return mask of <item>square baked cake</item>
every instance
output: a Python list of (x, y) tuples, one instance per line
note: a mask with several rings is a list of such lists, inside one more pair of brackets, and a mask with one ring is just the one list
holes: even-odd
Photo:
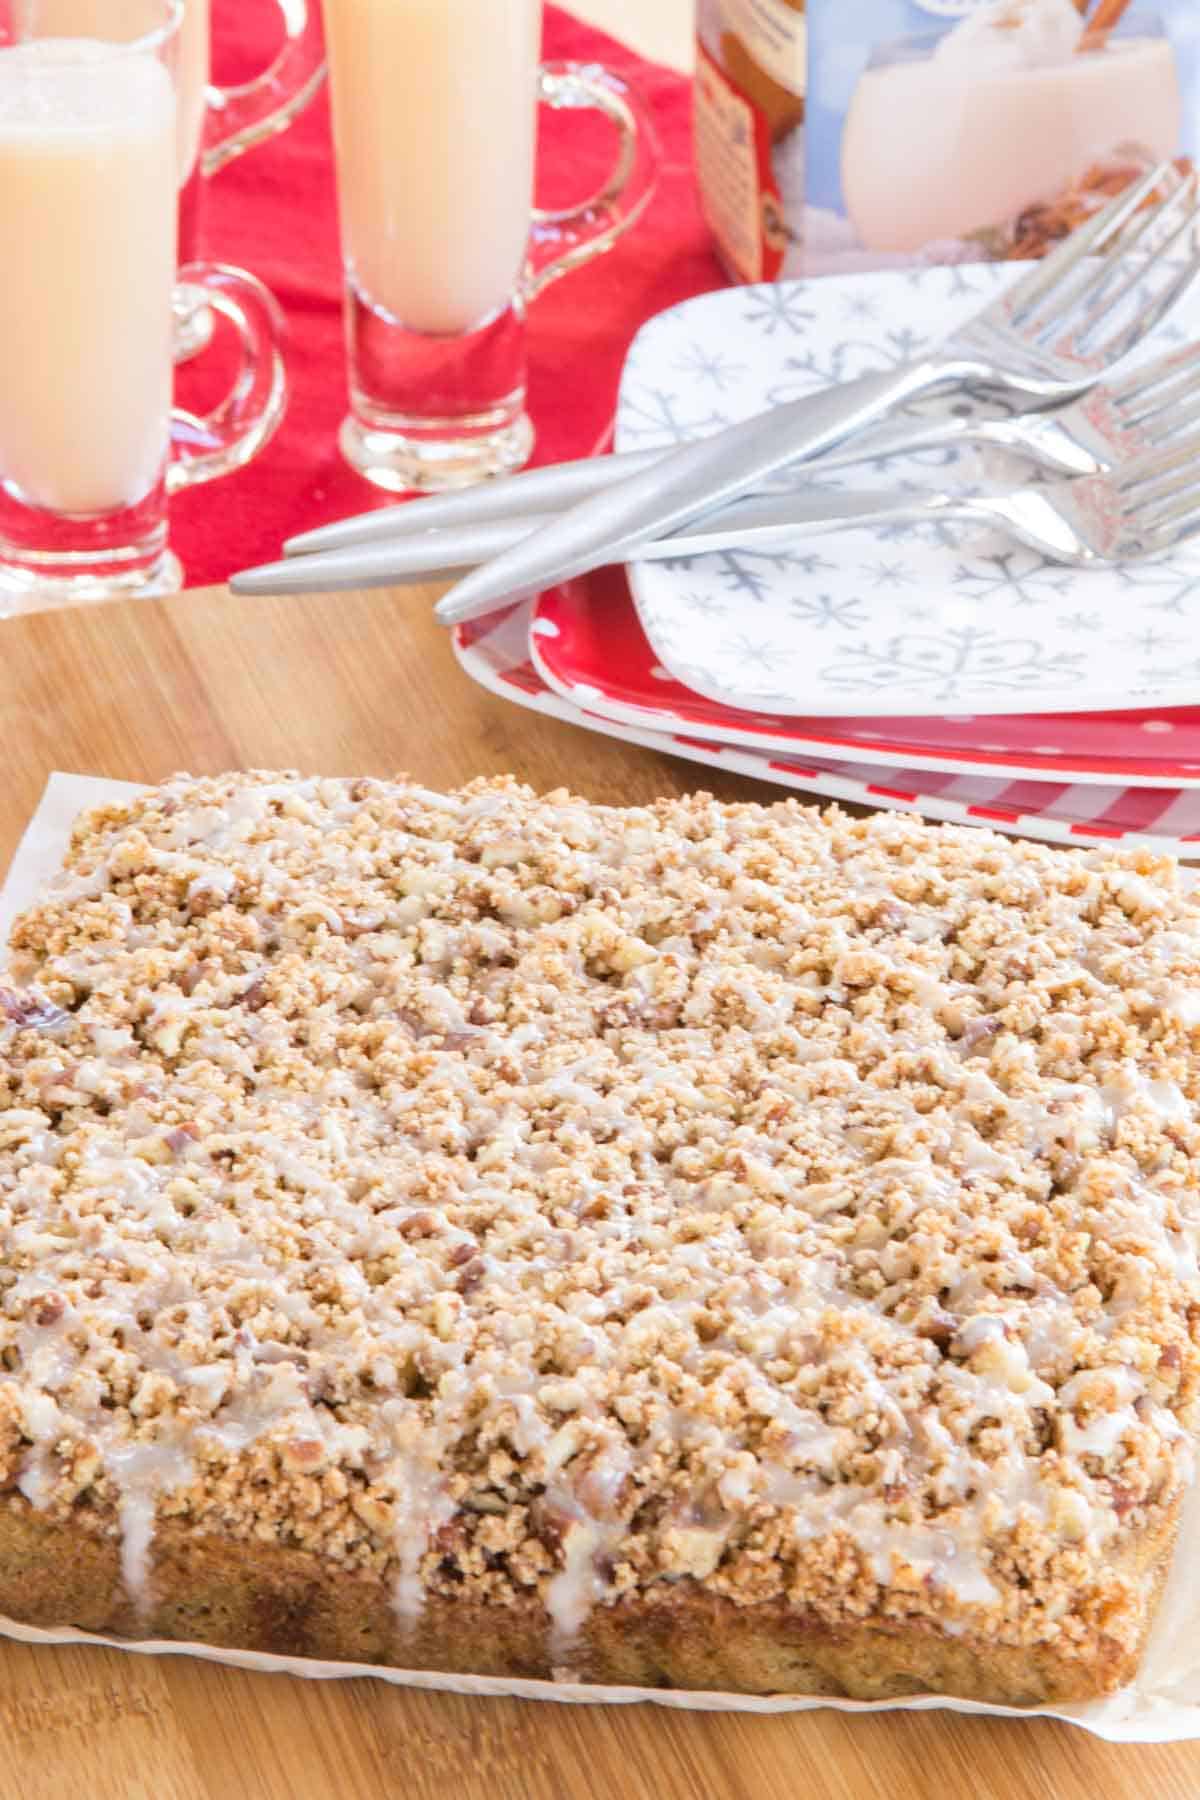
[(927, 1690), (1019, 1704), (1103, 1694), (1134, 1672), (1166, 1572), (1191, 1463), (1199, 1357), (1200, 911), (1165, 858), (1058, 851), (976, 831), (697, 796), (620, 809), (489, 780), (443, 796), (413, 783), (252, 774), (169, 783), (81, 820), (58, 881), (16, 924), (0, 986), (0, 1612), (16, 1620), (406, 1667), (697, 1688), (882, 1697)]

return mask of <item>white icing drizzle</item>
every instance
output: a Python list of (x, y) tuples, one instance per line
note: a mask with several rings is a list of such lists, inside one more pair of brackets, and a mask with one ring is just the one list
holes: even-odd
[(117, 1485), (121, 1544), (121, 1568), (125, 1589), (139, 1616), (147, 1616), (151, 1603), (151, 1551), (158, 1500), (176, 1488), (188, 1485), (194, 1477), (190, 1458), (180, 1448), (139, 1442), (131, 1446), (110, 1448), (105, 1455), (106, 1469)]

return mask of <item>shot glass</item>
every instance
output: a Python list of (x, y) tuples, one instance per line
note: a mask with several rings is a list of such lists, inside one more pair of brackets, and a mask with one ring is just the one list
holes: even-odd
[[(205, 195), (210, 180), (230, 162), (288, 127), (318, 92), (325, 75), (324, 46), (317, 0), (265, 0), (268, 7), (279, 11), (284, 25), (284, 41), (272, 63), (251, 81), (226, 89), (211, 83), (212, 0), (185, 0), (176, 56), (178, 101), (177, 164), (179, 191), (179, 253), (182, 264), (197, 261), (203, 252), (202, 225)], [(22, 36), (136, 40), (152, 29), (155, 0), (52, 0), (23, 0), (13, 11)], [(176, 289), (176, 356), (180, 359), (197, 354), (211, 339), (214, 319), (202, 293), (181, 282)], [(226, 5), (245, 9), (249, 0), (223, 0)]]
[[(344, 266), (350, 412), (339, 433), (343, 456), (370, 483), (392, 492), (454, 488), (515, 469), (527, 461), (534, 439), (525, 399), (527, 306), (549, 283), (606, 251), (640, 217), (655, 187), (658, 154), (649, 114), (626, 83), (601, 65), (539, 64), (542, 0), (324, 0)], [(549, 212), (533, 208), (538, 106), (597, 109), (617, 128), (618, 156), (605, 185), (571, 209)]]
[(17, 246), (0, 287), (0, 615), (105, 598), (165, 593), (181, 586), (181, 570), (167, 543), (167, 494), (238, 468), (266, 442), (282, 414), (284, 388), (276, 307), (264, 288), (244, 272), (193, 263), (178, 273), (236, 333), (241, 351), (239, 371), (226, 398), (207, 417), (172, 412), (173, 304), (177, 258), (178, 59), (185, 0), (129, 0), (147, 29), (132, 39), (123, 30), (125, 0), (106, 0), (114, 36), (62, 39), (30, 31), (25, 0), (0, 0), (0, 241)]

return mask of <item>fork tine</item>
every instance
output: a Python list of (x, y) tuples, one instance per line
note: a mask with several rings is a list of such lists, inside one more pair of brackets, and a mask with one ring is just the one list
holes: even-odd
[(1194, 437), (1176, 443), (1147, 451), (1117, 466), (1112, 477), (1118, 487), (1122, 489), (1140, 484), (1172, 470), (1197, 452), (1198, 440)]
[(1126, 522), (1131, 529), (1153, 534), (1161, 539), (1164, 535), (1175, 541), (1182, 535), (1189, 520), (1200, 520), (1200, 490), (1194, 484), (1177, 503), (1164, 512), (1155, 509), (1149, 517), (1138, 509), (1127, 516)]
[[(1122, 236), (1099, 257), (1091, 259), (1080, 271), (1072, 286), (1060, 298), (1055, 318), (1034, 322), (1044, 337), (1050, 330), (1061, 329), (1063, 319), (1069, 319), (1072, 338), (1078, 344), (1092, 334), (1102, 319), (1137, 288), (1174, 243), (1193, 223), (1196, 211), (1190, 176), (1187, 186), (1173, 190), (1167, 199), (1147, 211), (1134, 236), (1139, 245), (1149, 229), (1161, 234), (1162, 222), (1170, 217), (1182, 199), (1188, 208), (1184, 216), (1166, 238), (1160, 238), (1131, 261), (1127, 255), (1127, 236)], [(1145, 332), (1138, 314), (1133, 341), (1139, 341)]]
[(1165, 161), (1116, 197), (1087, 223), (1069, 236), (1028, 274), (1007, 291), (1004, 297), (1010, 322), (1016, 327), (1027, 321), (1034, 310), (1087, 255), (1102, 248), (1164, 180), (1174, 173), (1174, 165)]
[(1138, 457), (1117, 471), (1111, 479), (1124, 501), (1127, 496), (1137, 506), (1147, 506), (1177, 490), (1183, 483), (1194, 483), (1200, 480), (1200, 436), (1193, 435)]
[(1189, 406), (1173, 407), (1140, 423), (1140, 429), (1154, 447), (1165, 446), (1178, 439), (1180, 435), (1200, 422), (1200, 393)]
[(1174, 279), (1145, 309), (1112, 336), (1096, 354), (1104, 361), (1117, 362), (1154, 330), (1200, 273), (1200, 248), (1181, 268)]
[(1194, 504), (1199, 492), (1194, 473), (1184, 472), (1148, 498), (1140, 496), (1130, 505), (1127, 516), (1134, 517), (1146, 524), (1153, 525), (1177, 513), (1181, 504), (1188, 506)]
[(1200, 382), (1200, 345), (1191, 346), (1183, 353), (1175, 352), (1138, 368), (1123, 382), (1109, 386), (1109, 401), (1123, 416), (1126, 423), (1136, 424), (1185, 398)]
[(1168, 391), (1162, 398), (1144, 402), (1136, 409), (1122, 409), (1122, 422), (1126, 427), (1140, 430), (1148, 434), (1160, 434), (1165, 430), (1177, 436), (1176, 423), (1191, 410), (1196, 398), (1200, 393), (1200, 369), (1194, 376)]
[(1182, 416), (1195, 396), (1200, 390), (1200, 369), (1194, 376), (1165, 392), (1142, 397), (1135, 403), (1114, 403), (1123, 427), (1127, 429), (1155, 433), (1171, 429), (1175, 416)]
[(1104, 263), (1091, 271), (1094, 277), (1090, 287), (1082, 278), (1070, 300), (1075, 310), (1086, 303), (1087, 309), (1082, 322), (1076, 326), (1076, 336), (1083, 338), (1145, 279), (1179, 237), (1193, 224), (1196, 203), (1189, 187), (1178, 190), (1159, 206), (1147, 213), (1132, 242), (1139, 246), (1149, 228), (1159, 232), (1164, 220), (1174, 211), (1182, 195), (1186, 197), (1187, 212), (1166, 237), (1146, 246), (1132, 260), (1127, 254), (1127, 239), (1107, 254)]
[(1111, 402), (1123, 410), (1128, 403), (1153, 390), (1173, 378), (1178, 371), (1200, 364), (1200, 344), (1187, 346), (1183, 351), (1176, 349), (1133, 368), (1120, 380), (1106, 384)]
[[(1116, 267), (1099, 283), (1091, 304), (1077, 329), (1077, 335), (1081, 342), (1089, 337), (1097, 327), (1145, 278), (1153, 262), (1162, 259), (1185, 233), (1196, 228), (1197, 209), (1195, 177), (1189, 177), (1185, 190), (1189, 204), (1185, 215), (1162, 241), (1156, 245), (1150, 257), (1140, 259), (1129, 268), (1114, 289), (1108, 286)], [(1175, 195), (1151, 217), (1150, 223), (1159, 223), (1174, 207), (1179, 196)], [(1139, 317), (1138, 336), (1144, 335), (1144, 328)], [(1137, 235), (1139, 243), (1146, 230), (1144, 225)]]
[[(1115, 253), (1107, 258), (1109, 270), (1115, 272), (1121, 270), (1132, 253), (1146, 240), (1145, 250), (1148, 255), (1159, 256), (1162, 250), (1161, 242), (1153, 243), (1153, 237), (1181, 204), (1189, 211), (1194, 207), (1194, 176), (1190, 173), (1154, 205), (1144, 205), (1121, 235), (1118, 243), (1112, 247)], [(1100, 290), (1102, 294), (1104, 283), (1100, 282)]]

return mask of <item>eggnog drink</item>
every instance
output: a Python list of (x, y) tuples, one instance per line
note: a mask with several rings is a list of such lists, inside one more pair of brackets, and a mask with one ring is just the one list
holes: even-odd
[(533, 190), (541, 0), (323, 0), (331, 83), (342, 235), (350, 279), (362, 299), (416, 333), (465, 332), (509, 302), (517, 283), (529, 238)]
[(175, 265), (175, 99), (169, 72), (155, 57), (82, 40), (44, 39), (0, 49), (0, 240), (7, 248), (0, 298), (0, 480), (34, 505), (65, 513), (95, 513), (132, 505), (155, 487), (164, 464), (171, 399), (171, 294)]
[[(177, 102), (178, 185), (183, 188), (194, 170), (202, 141), (211, 61), (211, 33), (210, 0), (183, 0), (183, 19), (175, 42)], [(115, 8), (111, 0), (22, 0), (17, 13), (20, 35), (24, 38), (64, 38), (131, 42), (145, 34), (155, 13), (151, 0), (125, 0)]]
[(1133, 146), (1159, 161), (1176, 153), (1182, 130), (1180, 87), (1172, 48), (1165, 36), (1113, 36), (1104, 49), (1079, 50), (1084, 22), (1071, 0), (1003, 0), (967, 17), (930, 53), (899, 44), (894, 57), (864, 71), (849, 108), (842, 146), (842, 173), (847, 211), (862, 244), (871, 251), (914, 253), (930, 245), (1009, 223), (1029, 206), (1061, 195), (1094, 164)]

